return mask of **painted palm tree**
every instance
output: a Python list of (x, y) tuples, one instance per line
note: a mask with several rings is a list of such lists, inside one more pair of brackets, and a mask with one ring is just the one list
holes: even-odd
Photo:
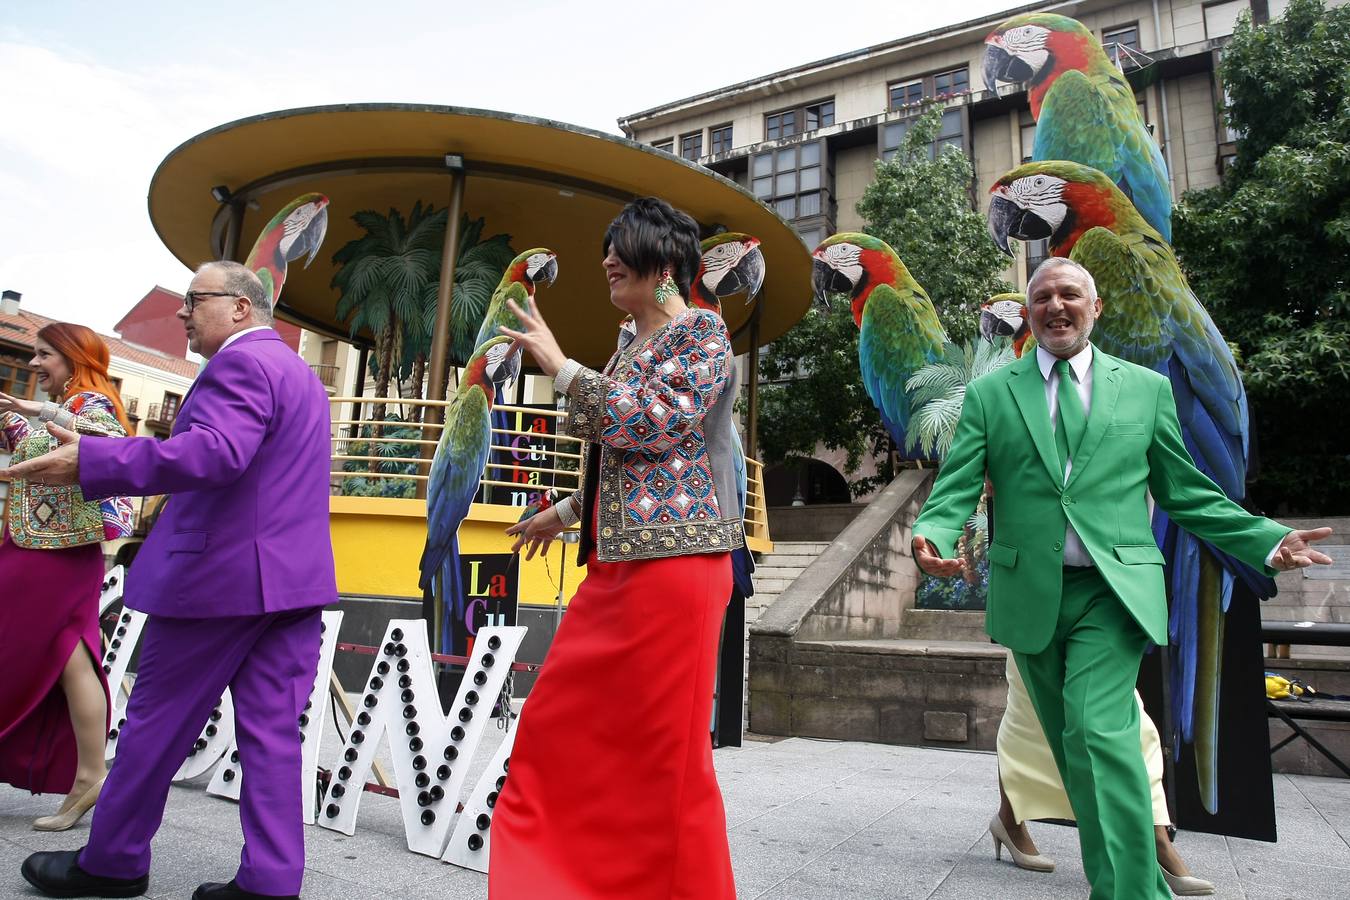
[[(949, 450), (960, 415), (967, 385), (975, 379), (998, 370), (1016, 359), (1011, 344), (1006, 338), (997, 338), (993, 341), (981, 340), (968, 341), (962, 347), (950, 342), (944, 345), (942, 358), (918, 370), (905, 384), (911, 403), (911, 426), (906, 437), (907, 450), (920, 449), (924, 457), (943, 459)], [(958, 544), (958, 551), (966, 561), (966, 580), (972, 583), (977, 578), (976, 568), (987, 546), (988, 510), (988, 484)]]
[[(447, 211), (417, 202), (406, 219), (400, 211), (391, 208), (386, 216), (372, 210), (361, 210), (351, 217), (366, 232), (361, 238), (348, 242), (332, 258), (339, 267), (331, 283), (341, 294), (335, 311), (339, 319), (347, 322), (353, 336), (365, 328), (375, 336), (376, 405), (372, 418), (382, 422), (391, 379), (397, 375), (408, 377), (419, 397), (434, 328)], [(485, 220), (462, 217), (452, 305), (450, 362), (459, 366), (472, 354), (474, 338), (495, 285), (514, 254), (507, 234), (498, 234), (482, 241)]]
[[(516, 255), (509, 234), (499, 233), (484, 239), (485, 218), (472, 220), (463, 215), (460, 225), (451, 307), (450, 338), (448, 350), (449, 366), (464, 367), (476, 348), (475, 340), (493, 292), (507, 267)], [(436, 322), (438, 278), (435, 287), (427, 298), (420, 316), (409, 323), (399, 372), (408, 374), (414, 390), (420, 395)]]

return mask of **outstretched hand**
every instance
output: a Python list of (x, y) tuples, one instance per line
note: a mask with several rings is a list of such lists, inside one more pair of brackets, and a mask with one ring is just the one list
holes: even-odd
[(1329, 565), (1333, 562), (1332, 558), (1321, 552), (1312, 548), (1311, 544), (1325, 539), (1333, 533), (1330, 526), (1307, 530), (1293, 530), (1282, 540), (1272, 560), (1272, 568), (1282, 571), (1308, 567), (1314, 564)]
[(528, 351), (543, 372), (551, 377), (557, 374), (567, 359), (537, 308), (533, 298), (527, 298), (525, 309), (511, 299), (507, 299), (507, 307), (522, 324), (519, 331), (500, 326), (498, 330), (503, 335), (513, 339), (514, 344), (509, 348), (512, 352), (518, 348)]
[(26, 417), (37, 416), (43, 406), (40, 402), (18, 398), (0, 391), (0, 413), (9, 412), (14, 412)]
[(921, 536), (915, 536), (912, 543), (912, 556), (920, 569), (931, 576), (940, 577), (955, 577), (963, 574), (967, 566), (963, 559), (944, 559), (939, 556), (931, 543)]
[(517, 553), (528, 544), (526, 560), (532, 559), (538, 553), (547, 553), (552, 542), (564, 529), (555, 505), (525, 520), (508, 527), (505, 532), (508, 535), (516, 535), (516, 540), (511, 549), (513, 553)]
[(58, 441), (58, 446), (45, 454), (12, 466), (0, 473), (11, 479), (21, 478), (36, 484), (67, 485), (78, 483), (78, 452), (79, 434), (48, 422), (47, 430)]

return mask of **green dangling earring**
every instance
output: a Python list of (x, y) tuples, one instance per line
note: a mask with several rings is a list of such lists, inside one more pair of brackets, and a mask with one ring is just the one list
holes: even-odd
[(655, 286), (655, 298), (658, 305), (663, 305), (670, 299), (679, 295), (679, 290), (669, 270), (667, 269), (662, 271), (662, 276)]

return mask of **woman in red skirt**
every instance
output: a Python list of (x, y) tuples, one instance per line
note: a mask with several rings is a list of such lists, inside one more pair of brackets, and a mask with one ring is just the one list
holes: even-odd
[(510, 530), (531, 556), (580, 518), (587, 575), (574, 596), (528, 700), (492, 826), (489, 896), (496, 900), (589, 900), (593, 898), (735, 900), (722, 797), (715, 778), (709, 734), (719, 634), (731, 585), (730, 550), (743, 544), (729, 442), (735, 375), (729, 337), (720, 316), (686, 305), (700, 253), (697, 225), (689, 216), (652, 197), (628, 204), (604, 235), (604, 264), (614, 305), (630, 315), (620, 329), (618, 349), (602, 373), (584, 367), (564, 355), (536, 309), (512, 306), (522, 330), (506, 330), (572, 400), (566, 432), (584, 440), (582, 490)]
[[(131, 534), (131, 508), (125, 498), (86, 503), (76, 487), (35, 486), (18, 479), (11, 484), (0, 549), (0, 660), (0, 781), (38, 793), (61, 793), (67, 795), (56, 814), (35, 820), (36, 830), (67, 830), (95, 804), (106, 772), (104, 760), (109, 691), (102, 672), (98, 601), (105, 568), (100, 543)], [(131, 428), (108, 373), (109, 350), (97, 334), (84, 326), (54, 322), (38, 330), (33, 361), (39, 386), (59, 403), (30, 401), (0, 393), (0, 450), (14, 453), (15, 462), (47, 452), (56, 443), (45, 429), (34, 430), (24, 416), (90, 435), (125, 435)]]

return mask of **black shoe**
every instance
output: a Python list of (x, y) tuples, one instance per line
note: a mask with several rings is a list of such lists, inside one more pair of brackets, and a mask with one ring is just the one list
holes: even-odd
[(299, 900), (298, 895), (283, 896), (259, 894), (245, 890), (237, 886), (232, 879), (228, 884), (216, 883), (205, 883), (199, 886), (192, 896), (192, 900), (251, 900), (255, 898), (262, 900)]
[(21, 873), (28, 882), (46, 896), (62, 898), (89, 897), (116, 898), (136, 897), (144, 894), (148, 888), (148, 874), (137, 878), (127, 879), (104, 877), (88, 873), (78, 865), (79, 850), (73, 851), (38, 852), (29, 856), (22, 864)]

